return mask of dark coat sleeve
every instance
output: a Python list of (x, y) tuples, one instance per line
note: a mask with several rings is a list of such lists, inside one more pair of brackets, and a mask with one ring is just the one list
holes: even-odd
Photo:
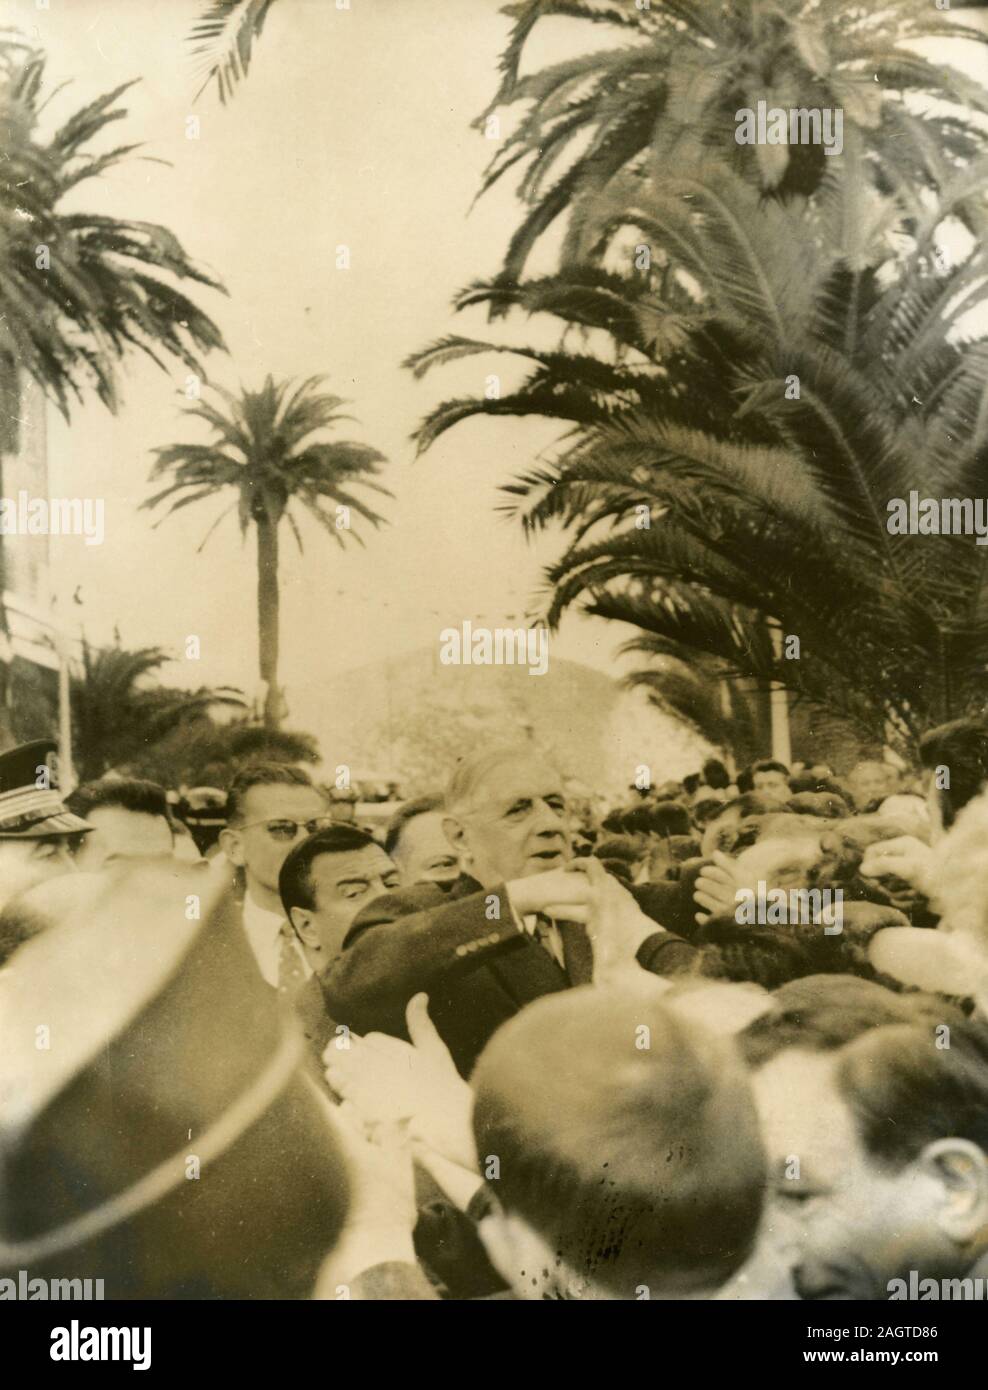
[(693, 895), (700, 870), (709, 861), (695, 860), (684, 866), (679, 879), (635, 886), (631, 890), (643, 912), (671, 932), (689, 941), (697, 929), (695, 914), (701, 910), (694, 900)]
[(499, 900), (500, 917), (492, 920), (487, 914), (489, 894), (482, 891), (451, 901), (439, 890), (428, 888), (384, 895), (367, 906), (354, 921), (342, 951), (323, 976), (323, 990), (333, 1017), (360, 1033), (379, 1031), (404, 1037), (407, 1000), (421, 991), (431, 992), (437, 981), (475, 965), (480, 957), (519, 944), (523, 939), (515, 925), (503, 885), (491, 891)]
[(631, 891), (643, 913), (665, 929), (646, 939), (639, 949), (636, 958), (640, 966), (651, 973), (669, 975), (688, 972), (698, 958), (698, 950), (687, 939), (697, 927), (692, 915), (697, 911), (692, 898), (696, 874), (685, 881), (633, 886)]

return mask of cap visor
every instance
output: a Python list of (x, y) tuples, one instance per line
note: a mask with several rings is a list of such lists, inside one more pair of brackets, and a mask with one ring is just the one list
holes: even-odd
[(79, 834), (91, 831), (94, 827), (78, 816), (66, 810), (47, 817), (22, 830), (14, 830), (6, 828), (0, 822), (0, 839), (16, 839), (20, 840), (48, 838), (55, 836)]

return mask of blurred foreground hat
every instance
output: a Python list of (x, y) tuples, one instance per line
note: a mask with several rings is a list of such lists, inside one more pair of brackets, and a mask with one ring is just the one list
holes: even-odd
[(38, 839), (87, 832), (92, 828), (86, 821), (66, 809), (58, 788), (57, 744), (52, 740), (37, 740), (20, 746), (0, 755), (0, 839)]
[(187, 921), (188, 906), (204, 893), (202, 876), (143, 866), (106, 873), (104, 889), (22, 948), (0, 982), (0, 1274), (22, 1269), (34, 1276), (103, 1278), (107, 1298), (280, 1298), (309, 1296), (322, 1261), (337, 1239), (347, 1207), (347, 1182), (326, 1101), (303, 1066), (303, 1044), (263, 984), (227, 893), (202, 902), (202, 921)]

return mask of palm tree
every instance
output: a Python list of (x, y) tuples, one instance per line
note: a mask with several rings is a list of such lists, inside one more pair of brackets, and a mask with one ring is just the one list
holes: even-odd
[(118, 645), (96, 649), (84, 642), (81, 668), (71, 675), (71, 703), (76, 769), (81, 781), (96, 779), (111, 769), (125, 769), (147, 755), (162, 740), (191, 725), (216, 705), (244, 708), (242, 693), (228, 687), (187, 691), (156, 684), (157, 671), (170, 659), (161, 648), (125, 649)]
[(68, 418), (71, 402), (94, 392), (113, 411), (117, 406), (118, 363), (135, 349), (166, 369), (170, 359), (203, 376), (200, 355), (224, 346), (219, 329), (175, 284), (188, 281), (220, 291), (219, 281), (191, 261), (176, 237), (165, 226), (64, 209), (61, 202), (87, 180), (97, 178), (132, 155), (140, 146), (127, 143), (99, 153), (89, 152), (93, 141), (128, 113), (119, 100), (131, 84), (122, 85), (74, 113), (47, 139), (39, 134), (46, 57), (18, 40), (0, 40), (0, 143), (5, 155), (0, 167), (0, 243), (3, 247), (3, 276), (0, 282), (0, 454), (17, 449), (17, 373), (31, 375)]
[[(988, 703), (988, 549), (969, 536), (890, 535), (888, 503), (917, 489), (921, 496), (975, 498), (988, 494), (988, 343), (970, 315), (986, 299), (984, 248), (947, 267), (937, 255), (937, 230), (959, 197), (977, 216), (986, 188), (974, 171), (918, 222), (870, 189), (853, 160), (826, 176), (815, 197), (781, 206), (727, 168), (654, 181), (625, 216), (636, 226), (649, 225), (691, 278), (622, 274), (587, 265), (513, 286), (498, 282), (470, 287), (458, 302), (553, 315), (587, 350), (532, 351), (451, 336), (409, 361), (419, 375), (444, 361), (491, 351), (513, 352), (532, 366), (518, 390), (497, 400), (457, 399), (434, 409), (418, 433), (422, 448), (464, 418), (485, 413), (546, 416), (569, 427), (555, 458), (507, 484), (508, 505), (531, 532), (558, 522), (575, 537), (546, 574), (551, 589), (544, 616), (553, 624), (578, 600), (593, 614), (638, 628), (637, 650), (653, 657), (711, 661), (720, 675), (784, 684), (794, 695), (853, 724), (870, 737), (908, 749), (927, 725)], [(777, 651), (772, 626), (799, 639), (799, 658)]]
[(254, 42), (260, 39), (266, 18), (274, 0), (214, 0), (196, 21), (188, 37), (195, 57), (201, 59), (206, 73), (200, 92), (212, 82), (216, 82), (221, 102), (225, 104), (240, 81), (246, 77), (250, 64)]
[(278, 686), (279, 634), (279, 529), (285, 519), (302, 551), (302, 537), (291, 507), (295, 504), (316, 521), (342, 546), (347, 535), (364, 544), (350, 525), (350, 511), (376, 528), (384, 520), (352, 491), (355, 485), (389, 497), (393, 495), (374, 479), (385, 459), (370, 446), (347, 441), (321, 441), (312, 436), (335, 427), (346, 417), (339, 413), (343, 398), (317, 391), (324, 378), (314, 376), (298, 384), (288, 381), (277, 383), (269, 375), (259, 391), (242, 390), (239, 396), (214, 387), (227, 411), (202, 400), (184, 413), (205, 421), (213, 430), (214, 440), (205, 444), (177, 444), (157, 449), (151, 480), (171, 479), (168, 485), (141, 505), (149, 510), (172, 498), (167, 515), (230, 489), (235, 497), (209, 529), (200, 550), (221, 520), (236, 507), (242, 536), (253, 526), (257, 537), (258, 586), (257, 591), (260, 676), (266, 687), (264, 715), (266, 726), (277, 728), (282, 716), (282, 696)]
[[(201, 355), (224, 345), (218, 327), (177, 285), (187, 281), (219, 290), (220, 283), (190, 260), (177, 238), (164, 226), (62, 208), (63, 201), (87, 180), (97, 178), (135, 153), (140, 146), (126, 143), (94, 154), (91, 144), (127, 112), (120, 102), (128, 83), (77, 110), (47, 138), (40, 134), (46, 59), (43, 54), (7, 32), (0, 34), (0, 235), (3, 274), (0, 278), (0, 492), (3, 485), (3, 457), (18, 450), (23, 380), (31, 377), (68, 419), (71, 405), (94, 392), (111, 411), (118, 406), (118, 363), (136, 349), (164, 368), (175, 360), (202, 376)], [(11, 670), (0, 662), (0, 708), (9, 706)], [(4, 548), (0, 537), (0, 596), (5, 588)], [(0, 597), (0, 632), (7, 632), (7, 615)], [(0, 724), (9, 734), (7, 715), (0, 713)]]
[[(594, 245), (587, 227), (602, 193), (666, 167), (726, 162), (766, 192), (782, 198), (816, 189), (828, 164), (821, 145), (737, 145), (737, 111), (758, 105), (843, 110), (844, 140), (861, 144), (875, 187), (909, 196), (919, 214), (922, 190), (935, 190), (961, 166), (986, 151), (985, 132), (967, 114), (988, 112), (986, 87), (916, 51), (916, 40), (961, 37), (983, 44), (987, 37), (921, 0), (892, 0), (882, 5), (831, 0), (791, 0), (785, 5), (752, 0), (665, 0), (642, 9), (622, 0), (523, 0), (506, 8), (515, 21), (500, 64), (502, 79), (492, 102), (476, 123), (481, 129), (500, 109), (519, 110), (515, 128), (500, 144), (489, 167), (482, 192), (513, 170), (524, 169), (517, 191), (529, 209), (511, 241), (502, 271), (505, 282), (517, 281), (536, 242), (560, 216), (569, 214), (560, 263), (586, 260)], [(561, 16), (603, 28), (619, 42), (519, 76), (531, 37), (543, 20)]]
[[(650, 667), (633, 671), (623, 678), (622, 683), (626, 688), (643, 690), (649, 703), (661, 713), (684, 725), (700, 738), (733, 759), (736, 765), (745, 766), (757, 755), (758, 747), (755, 713), (745, 694), (736, 683), (721, 678), (717, 663), (694, 654), (689, 663), (660, 653)], [(647, 639), (635, 639), (623, 645), (622, 652), (651, 655)]]

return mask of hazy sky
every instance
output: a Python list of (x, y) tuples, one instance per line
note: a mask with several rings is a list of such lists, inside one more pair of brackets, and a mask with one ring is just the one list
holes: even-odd
[[(445, 332), (486, 333), (481, 315), (456, 323), (449, 304), (459, 286), (495, 270), (519, 211), (508, 184), (470, 208), (494, 145), (469, 126), (492, 93), (508, 25), (496, 0), (354, 0), (349, 11), (336, 10), (335, 0), (281, 0), (273, 9), (246, 82), (225, 109), (212, 90), (193, 103), (197, 75), (185, 38), (200, 0), (53, 0), (47, 12), (28, 0), (7, 1), (17, 25), (38, 30), (52, 82), (73, 79), (49, 110), (53, 121), (126, 79), (142, 79), (125, 98), (131, 116), (112, 131), (114, 141), (139, 140), (172, 167), (134, 159), (77, 195), (89, 210), (167, 223), (194, 257), (221, 274), (231, 298), (196, 292), (222, 327), (231, 355), (209, 359), (209, 374), (227, 386), (323, 372), (360, 420), (345, 433), (377, 446), (388, 458), (389, 526), (341, 552), (316, 526), (303, 523), (304, 557), (283, 530), (283, 682), (300, 715), (325, 674), (437, 641), (439, 629), (469, 617), (492, 626), (523, 612), (559, 539), (531, 548), (515, 525), (495, 516), (496, 488), (556, 434), (538, 423), (482, 421), (461, 426), (416, 463), (409, 436), (427, 407), (447, 396), (482, 390), (489, 359), (443, 371), (419, 384), (399, 365), (404, 356)], [(69, 538), (53, 544), (54, 578), (65, 595), (81, 584), (82, 606), (68, 609), (92, 639), (107, 640), (116, 624), (126, 645), (159, 644), (179, 654), (191, 632), (202, 639), (201, 661), (175, 663), (169, 679), (256, 685), (254, 544), (242, 545), (232, 514), (198, 556), (197, 547), (222, 503), (197, 505), (157, 528), (142, 511), (153, 446), (195, 436), (196, 426), (181, 419), (183, 369), (170, 377), (136, 359), (126, 370), (123, 407), (115, 418), (95, 402), (77, 411), (68, 428), (51, 412), (50, 458), (52, 494), (106, 498), (106, 540), (100, 549)], [(619, 635), (599, 624), (573, 618), (552, 651), (608, 669)], [(336, 269), (336, 246), (350, 248), (351, 269)], [(200, 117), (200, 139), (186, 138), (187, 117)], [(522, 322), (505, 336), (525, 342), (532, 330)]]

